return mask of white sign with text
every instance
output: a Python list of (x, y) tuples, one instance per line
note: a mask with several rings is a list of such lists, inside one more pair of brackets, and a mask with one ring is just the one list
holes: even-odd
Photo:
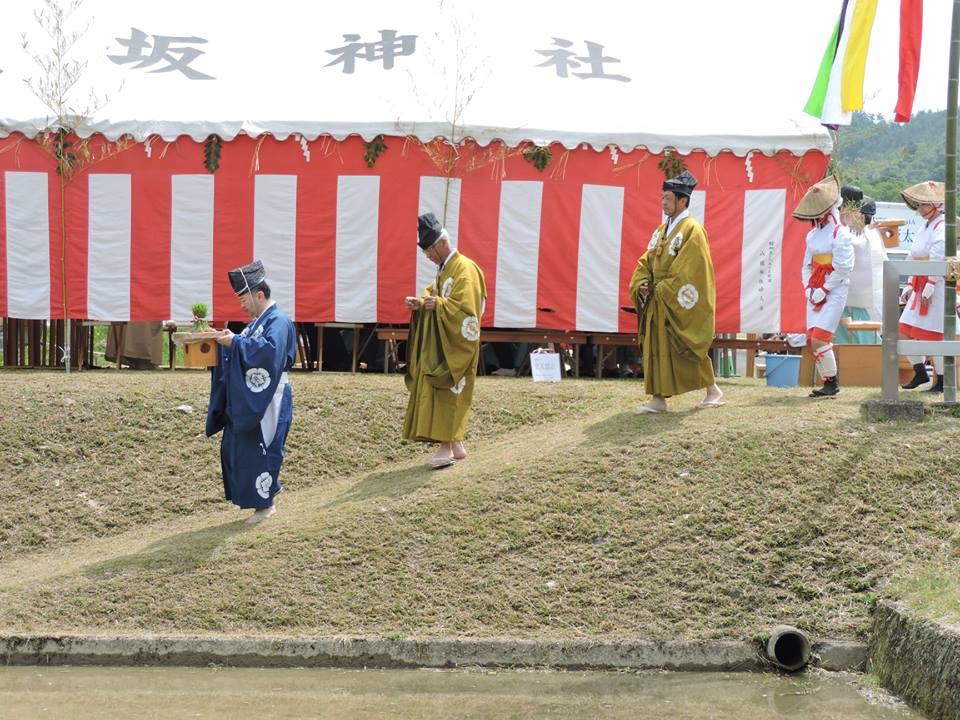
[(535, 351), (530, 353), (530, 364), (532, 376), (534, 382), (560, 382), (561, 378), (560, 365), (560, 354), (553, 352), (547, 352)]

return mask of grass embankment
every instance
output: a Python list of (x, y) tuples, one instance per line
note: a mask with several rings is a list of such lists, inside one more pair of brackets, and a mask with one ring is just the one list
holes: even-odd
[[(398, 376), (294, 375), (296, 409), (276, 517), (252, 529), (221, 498), (217, 442), (201, 435), (208, 379), (201, 373), (104, 372), (71, 375), (19, 372), (0, 373), (5, 459), (0, 484), (7, 511), (0, 515), (0, 632), (188, 632), (565, 637), (751, 637), (779, 622), (792, 622), (820, 637), (854, 637), (866, 631), (870, 606), (891, 579), (929, 563), (957, 563), (960, 484), (957, 418), (939, 416), (920, 425), (863, 423), (858, 406), (872, 391), (846, 388), (837, 399), (813, 402), (800, 390), (776, 390), (747, 379), (726, 383), (727, 407), (697, 412), (699, 392), (677, 399), (670, 415), (634, 417), (628, 411), (643, 396), (641, 383), (585, 381), (536, 386), (527, 379), (482, 378), (477, 386), (467, 461), (437, 473), (422, 468), (429, 449), (397, 440), (407, 395)], [(176, 411), (185, 402), (195, 413)]]
[(923, 617), (943, 624), (952, 625), (956, 631), (960, 631), (960, 571), (954, 553), (953, 562), (949, 564), (938, 562), (911, 569), (892, 579), (889, 588), (889, 595), (898, 600)]

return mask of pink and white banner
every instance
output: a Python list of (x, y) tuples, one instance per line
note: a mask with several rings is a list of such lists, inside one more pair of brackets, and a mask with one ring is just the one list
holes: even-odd
[[(446, 146), (392, 136), (372, 169), (364, 162), (364, 143), (356, 136), (343, 141), (241, 137), (223, 144), (220, 167), (212, 175), (203, 168), (203, 146), (189, 139), (113, 144), (98, 136), (88, 141), (76, 166), (61, 180), (43, 143), (16, 135), (0, 140), (0, 316), (116, 320), (187, 320), (193, 302), (208, 302), (217, 321), (243, 317), (227, 280), (227, 270), (258, 258), (264, 262), (277, 303), (297, 321), (406, 323), (402, 299), (428, 283), (435, 272), (416, 246), (416, 216), (428, 210), (443, 218), (456, 246), (484, 269), (489, 289), (484, 326), (633, 332), (636, 317), (624, 312), (630, 275), (660, 219), (660, 158), (641, 150), (619, 153), (553, 146), (553, 160), (540, 172), (516, 150), (493, 144), (483, 149), (466, 142), (453, 157)], [(800, 270), (806, 226), (790, 216), (805, 187), (822, 176), (828, 157), (813, 150), (800, 158), (785, 152), (774, 156), (691, 153), (682, 160), (700, 180), (690, 208), (707, 228), (717, 279), (717, 332), (803, 331), (803, 309)]]

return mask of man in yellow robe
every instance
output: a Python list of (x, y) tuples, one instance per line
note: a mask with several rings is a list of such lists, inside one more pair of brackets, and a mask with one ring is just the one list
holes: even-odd
[(432, 212), (418, 217), (418, 245), (428, 258), (438, 266), (436, 278), (419, 297), (408, 296), (403, 302), (412, 311), (407, 350), (407, 372), (405, 380), (410, 395), (402, 433), (404, 439), (440, 443), (440, 447), (429, 463), (433, 468), (446, 467), (467, 456), (463, 442), (472, 399), (480, 348), (480, 323), (486, 296), (484, 274), (477, 265), (450, 246), (449, 236)]
[(706, 395), (699, 405), (701, 409), (718, 407), (724, 404), (722, 393), (716, 384), (709, 351), (715, 332), (715, 293), (714, 274), (706, 232), (701, 224), (691, 216), (688, 209), (691, 195), (698, 180), (685, 169), (681, 174), (663, 182), (662, 207), (666, 220), (654, 233), (646, 251), (640, 258), (630, 283), (630, 293), (638, 313), (638, 341), (642, 349), (645, 390), (654, 397), (647, 403), (636, 409), (635, 414), (662, 413), (667, 411), (666, 398), (705, 387)]

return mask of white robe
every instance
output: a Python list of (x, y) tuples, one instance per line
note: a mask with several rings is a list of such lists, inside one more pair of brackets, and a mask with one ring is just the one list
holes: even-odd
[(847, 299), (847, 307), (867, 309), (869, 320), (879, 322), (882, 318), (882, 282), (883, 264), (887, 257), (880, 233), (875, 228), (865, 227), (862, 234), (852, 234), (851, 238), (854, 254), (854, 266), (850, 278), (850, 284)]
[(850, 231), (838, 222), (835, 209), (830, 215), (824, 225), (815, 227), (808, 233), (802, 269), (803, 287), (808, 289), (813, 271), (813, 256), (827, 254), (832, 256), (831, 264), (834, 270), (826, 276), (823, 288), (827, 293), (826, 300), (818, 310), (811, 302), (807, 301), (807, 324), (808, 334), (813, 328), (818, 328), (832, 335), (836, 329), (847, 301), (847, 295), (854, 263), (854, 255)]
[[(900, 317), (901, 329), (902, 334), (920, 339), (931, 339), (929, 334), (943, 334), (945, 285), (943, 276), (929, 279), (935, 282), (934, 293), (925, 315), (920, 314), (921, 304), (918, 297), (914, 303), (914, 295), (919, 295), (920, 289), (910, 296)], [(941, 262), (945, 256), (945, 217), (941, 213), (931, 221), (915, 236), (906, 259), (911, 260), (921, 259)], [(910, 329), (919, 331), (911, 334)]]

